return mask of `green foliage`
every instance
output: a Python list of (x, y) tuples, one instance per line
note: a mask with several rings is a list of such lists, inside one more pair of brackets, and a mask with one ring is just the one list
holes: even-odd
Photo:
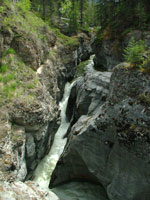
[(68, 46), (73, 47), (77, 47), (78, 45), (78, 39), (75, 37), (68, 37), (68, 39), (66, 39), (65, 44)]
[(78, 41), (77, 37), (69, 37), (63, 34), (58, 30), (60, 29), (53, 29), (53, 30), (56, 34), (59, 39), (66, 45), (72, 47), (76, 47), (78, 45)]
[(69, 22), (69, 32), (76, 33), (78, 32), (79, 26), (79, 14), (78, 3), (76, 2), (75, 1), (73, 5), (72, 5), (69, 17), (70, 21)]
[(132, 28), (128, 28), (124, 30), (121, 34), (122, 37), (125, 37), (128, 33), (132, 31)]
[(139, 98), (142, 104), (143, 103), (147, 105), (150, 105), (150, 93), (142, 93), (139, 97)]
[(111, 38), (121, 38), (124, 34), (122, 35), (123, 32), (126, 32), (126, 29), (140, 29), (144, 30), (148, 28), (150, 24), (150, 8), (149, 1), (145, 0), (131, 0), (120, 0), (119, 3), (114, 3), (116, 2), (112, 1), (101, 0), (97, 5), (97, 19), (101, 27), (102, 31), (108, 30), (108, 26), (109, 28), (109, 33), (110, 31)]
[(6, 56), (10, 54), (15, 54), (16, 53), (14, 49), (12, 48), (10, 48), (6, 50), (5, 51), (3, 54), (3, 56)]
[(9, 65), (4, 65), (4, 64), (0, 66), (0, 73), (4, 73), (7, 72), (8, 66)]
[(76, 75), (75, 76), (77, 77), (82, 76), (85, 71), (85, 69), (87, 66), (89, 62), (89, 60), (87, 61), (80, 62), (80, 63), (77, 67)]
[(6, 84), (12, 80), (14, 79), (14, 74), (8, 74), (4, 76), (3, 77), (3, 82)]
[(5, 9), (3, 6), (0, 6), (0, 13), (4, 13)]
[(0, 73), (0, 83), (3, 79), (3, 77)]
[(143, 63), (144, 59), (143, 55), (146, 50), (146, 48), (144, 42), (142, 40), (138, 41), (135, 41), (135, 40), (133, 37), (126, 48), (125, 47), (124, 53), (124, 57), (126, 61), (131, 63), (131, 64), (135, 66), (139, 66)]
[(30, 10), (31, 6), (30, 0), (22, 0), (18, 2), (17, 5), (21, 10), (25, 12)]
[[(38, 17), (31, 12), (27, 11), (23, 13), (22, 12), (21, 10), (19, 13), (17, 9), (13, 9), (15, 10), (9, 16), (4, 18), (3, 23), (4, 27), (5, 27), (10, 30), (12, 29), (10, 28), (18, 26), (21, 27), (19, 28), (25, 30), (25, 32), (24, 36), (23, 34), (24, 38), (26, 33), (28, 35), (34, 35), (34, 37), (38, 37), (42, 39), (44, 42), (45, 38), (44, 34), (41, 34), (39, 30), (44, 26), (46, 26), (46, 25), (41, 18)], [(7, 53), (15, 53), (12, 49), (7, 51), (9, 52)], [(22, 36), (21, 34), (16, 34), (15, 37), (22, 37)]]
[(70, 0), (63, 0), (65, 1), (61, 3), (61, 14), (65, 17), (69, 18), (72, 7), (72, 1)]
[(147, 17), (144, 6), (143, 2), (138, 2), (136, 6), (135, 11), (137, 18), (139, 19), (138, 22), (139, 27), (142, 29), (146, 28), (147, 24), (146, 26)]
[(35, 72), (29, 67), (25, 65), (19, 57), (15, 54), (8, 54), (7, 56), (3, 57), (2, 61), (1, 59), (2, 64), (0, 68), (0, 106), (1, 106), (7, 102), (9, 102), (13, 99), (23, 96), (23, 99), (28, 102), (29, 102), (29, 100), (28, 96), (32, 96), (32, 100), (36, 95), (34, 91), (35, 89), (40, 83), (36, 76)]
[(142, 66), (140, 70), (141, 70), (141, 72), (145, 73), (150, 74), (150, 53), (148, 50), (148, 57), (143, 61)]

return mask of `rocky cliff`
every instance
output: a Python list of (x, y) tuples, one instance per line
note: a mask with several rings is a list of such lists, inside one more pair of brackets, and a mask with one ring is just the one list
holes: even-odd
[(149, 74), (143, 72), (136, 68), (131, 67), (129, 63), (122, 63), (114, 68), (111, 78), (108, 72), (103, 72), (87, 73), (81, 78), (77, 82), (72, 90), (72, 94), (70, 98), (70, 102), (75, 104), (73, 110), (70, 104), (68, 107), (68, 118), (70, 113), (73, 114), (74, 121), (68, 139), (68, 144), (66, 147), (64, 154), (54, 172), (51, 184), (51, 187), (55, 187), (60, 184), (75, 181), (84, 181), (101, 185), (105, 190), (106, 195), (105, 199), (116, 200), (138, 200), (142, 199), (147, 200), (150, 198), (150, 183), (149, 179), (150, 163), (150, 139), (149, 106), (149, 89), (150, 81)]
[(78, 49), (78, 38), (76, 37), (70, 38), (59, 33), (59, 31), (49, 27), (39, 18), (32, 13), (28, 11), (23, 10), (15, 4), (10, 4), (6, 2), (0, 9), (0, 16), (1, 20), (0, 25), (0, 104), (0, 150), (1, 154), (0, 159), (0, 181), (23, 181), (29, 172), (35, 169), (36, 166), (43, 156), (49, 151), (53, 136), (59, 125), (59, 115), (58, 104), (63, 94), (64, 86), (66, 82), (74, 77), (75, 71), (75, 65), (76, 59), (80, 59), (83, 54), (81, 48), (76, 58), (74, 55), (75, 50)]
[(132, 37), (133, 39), (134, 37), (135, 41), (142, 40), (144, 40), (147, 47), (148, 46), (150, 45), (150, 35), (149, 31), (147, 31), (133, 30), (124, 35), (120, 35), (120, 38), (112, 39), (107, 38), (99, 39), (97, 38), (93, 44), (93, 49), (95, 56), (94, 60), (95, 66), (96, 69), (102, 71), (112, 71), (112, 70), (115, 66), (123, 61), (123, 51), (125, 47), (127, 47), (128, 44)]
[[(115, 200), (150, 200), (150, 181), (149, 177), (150, 165), (150, 125), (149, 121), (150, 107), (150, 80), (148, 72), (133, 67), (127, 63), (122, 63), (113, 68), (117, 64), (122, 60), (122, 46), (126, 46), (133, 35), (137, 39), (144, 39), (148, 47), (149, 43), (149, 32), (136, 31), (127, 35), (125, 40), (121, 44), (116, 41), (103, 41), (95, 50), (96, 54), (95, 63), (99, 70), (106, 70), (110, 71), (114, 68), (113, 72), (99, 72), (95, 70), (89, 70), (81, 77), (76, 81), (71, 93), (67, 110), (67, 116), (71, 121), (70, 131), (68, 133), (68, 141), (63, 154), (60, 159), (52, 177), (51, 187), (55, 187), (64, 183), (70, 182), (71, 187), (75, 187), (74, 181), (87, 187), (87, 186), (96, 191), (94, 199)], [(64, 88), (65, 82), (74, 78), (76, 64), (81, 60), (86, 60), (92, 52), (90, 47), (91, 43), (88, 37), (83, 34), (79, 35), (80, 48), (78, 48), (77, 37), (70, 38), (63, 36), (56, 30), (52, 30), (41, 20), (33, 14), (28, 11), (23, 11), (12, 4), (8, 4), (1, 6), (0, 13), (1, 23), (0, 28), (0, 183), (0, 199), (57, 199), (50, 191), (42, 189), (36, 184), (30, 181), (23, 183), (27, 175), (34, 170), (36, 166), (41, 159), (50, 149), (54, 134), (59, 124), (59, 114), (58, 103), (62, 96)], [(69, 186), (63, 185), (62, 191)]]

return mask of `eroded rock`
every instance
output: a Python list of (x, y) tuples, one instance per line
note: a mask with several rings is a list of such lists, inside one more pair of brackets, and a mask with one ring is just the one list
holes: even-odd
[(123, 51), (127, 46), (132, 38), (136, 39), (134, 40), (136, 41), (140, 40), (144, 40), (147, 47), (149, 47), (150, 43), (150, 32), (147, 31), (147, 32), (136, 30), (135, 30), (126, 34), (126, 36), (125, 36), (119, 40), (117, 39), (104, 39), (100, 41), (98, 40), (93, 43), (93, 50), (95, 54), (94, 62), (97, 69), (101, 71), (112, 71), (113, 68), (120, 63), (124, 61), (123, 54), (124, 53)]
[(64, 154), (56, 168), (53, 175), (51, 185), (52, 187), (69, 181), (80, 180), (90, 181), (92, 182), (102, 184), (110, 200), (132, 200), (130, 199), (138, 200), (142, 199), (147, 200), (150, 198), (150, 190), (149, 192), (150, 184), (149, 178), (150, 164), (150, 135), (149, 110), (150, 106), (149, 101), (149, 92), (150, 82), (149, 75), (135, 68), (131, 68), (125, 63), (115, 68), (111, 78), (109, 95), (105, 103), (97, 107), (94, 116), (87, 116), (82, 115), (74, 125), (71, 130), (68, 140), (68, 144), (66, 147)]
[(3, 200), (9, 199), (14, 200), (18, 199), (31, 200), (35, 199), (38, 200), (59, 200), (59, 199), (54, 193), (49, 190), (44, 189), (39, 187), (38, 184), (29, 181), (25, 183), (20, 182), (8, 183), (5, 182), (0, 184), (0, 199)]

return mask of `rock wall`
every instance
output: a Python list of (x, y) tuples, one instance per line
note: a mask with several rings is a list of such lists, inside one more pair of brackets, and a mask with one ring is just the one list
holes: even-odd
[[(100, 94), (98, 94), (99, 104), (92, 113), (88, 113), (90, 105), (96, 101), (94, 97), (91, 104), (91, 98), (90, 95), (86, 95), (86, 100), (84, 104), (80, 104), (80, 114), (79, 118), (76, 118), (77, 122), (73, 126), (68, 137), (68, 144), (61, 159), (54, 172), (52, 178), (51, 187), (55, 187), (60, 184), (73, 181), (87, 181), (99, 184), (103, 186), (110, 200), (138, 200), (142, 199), (147, 200), (150, 198), (150, 183), (149, 179), (150, 163), (150, 139), (149, 106), (149, 87), (150, 83), (149, 74), (144, 73), (136, 68), (131, 68), (129, 64), (123, 63), (114, 68), (111, 78), (109, 91), (105, 102), (101, 105)], [(78, 105), (79, 101), (86, 93), (82, 89), (85, 85), (80, 81), (73, 92), (77, 95), (74, 108), (78, 110)], [(94, 83), (98, 83), (92, 90), (104, 85), (100, 81)], [(91, 90), (92, 84), (88, 84), (85, 82), (87, 91)]]
[(67, 80), (71, 80), (75, 73), (74, 47), (64, 44), (63, 40), (58, 37), (44, 22), (31, 13), (26, 14), (16, 8), (12, 3), (4, 7), (4, 12), (0, 13), (1, 20), (0, 27), (0, 77), (2, 77), (0, 81), (1, 92), (0, 103), (0, 150), (1, 154), (0, 159), (0, 181), (12, 181), (16, 180), (23, 181), (28, 174), (34, 170), (36, 166), (41, 159), (49, 150), (55, 133), (59, 125), (59, 115), (58, 104), (63, 94), (64, 86)]
[(95, 56), (94, 60), (95, 66), (98, 69), (96, 70), (105, 71), (112, 71), (112, 70), (116, 65), (120, 63), (124, 60), (123, 55), (123, 51), (125, 47), (127, 47), (128, 44), (131, 39), (132, 38), (133, 38), (137, 41), (138, 40), (144, 40), (147, 46), (149, 46), (150, 42), (150, 34), (148, 31), (144, 32), (137, 30), (135, 30), (130, 32), (123, 37), (122, 38), (113, 40), (114, 39), (110, 39), (104, 40), (106, 39), (100, 40), (97, 38), (93, 44), (93, 49)]

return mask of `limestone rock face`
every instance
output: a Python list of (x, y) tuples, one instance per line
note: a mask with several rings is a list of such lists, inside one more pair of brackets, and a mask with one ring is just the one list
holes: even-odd
[(138, 200), (142, 199), (146, 200), (150, 199), (150, 181), (149, 177), (150, 165), (150, 122), (149, 124), (150, 116), (149, 110), (150, 106), (149, 99), (150, 79), (148, 74), (146, 74), (135, 68), (131, 68), (125, 63), (123, 63), (114, 68), (111, 78), (109, 94), (105, 103), (97, 107), (93, 115), (89, 115), (86, 113), (79, 118), (72, 128), (68, 140), (68, 144), (66, 147), (65, 152), (54, 172), (51, 185), (55, 186), (58, 184), (76, 180), (88, 181), (101, 184), (104, 188), (110, 200)]

